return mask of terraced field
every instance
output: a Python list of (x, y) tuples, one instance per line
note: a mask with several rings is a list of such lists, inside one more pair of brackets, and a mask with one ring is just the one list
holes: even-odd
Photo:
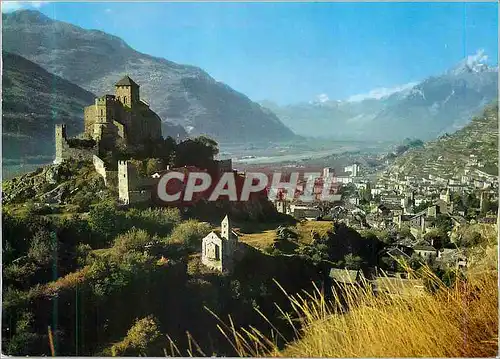
[(492, 174), (498, 174), (498, 103), (486, 108), (482, 115), (473, 118), (469, 125), (451, 135), (442, 136), (438, 139), (427, 143), (424, 148), (412, 150), (403, 156), (397, 159), (390, 172), (397, 172), (407, 175), (413, 175), (425, 178), (428, 174), (438, 174), (448, 178), (461, 173), (466, 166), (472, 154), (482, 165), (479, 170)]

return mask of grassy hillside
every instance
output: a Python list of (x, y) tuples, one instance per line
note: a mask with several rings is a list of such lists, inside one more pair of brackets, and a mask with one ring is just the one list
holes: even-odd
[(409, 175), (428, 175), (429, 173), (452, 176), (461, 172), (465, 167), (470, 155), (474, 155), (478, 160), (484, 164), (483, 171), (491, 174), (498, 175), (498, 104), (487, 106), (482, 115), (473, 118), (470, 124), (458, 131), (450, 135), (445, 135), (434, 141), (426, 143), (424, 148), (412, 150), (396, 160), (391, 170), (400, 172)]

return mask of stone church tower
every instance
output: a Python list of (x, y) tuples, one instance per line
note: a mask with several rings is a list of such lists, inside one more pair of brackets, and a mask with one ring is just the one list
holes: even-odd
[(126, 76), (115, 84), (115, 95), (116, 99), (122, 103), (126, 107), (132, 108), (139, 103), (140, 100), (139, 85), (132, 80), (129, 76)]
[(230, 239), (231, 229), (230, 220), (229, 222), (229, 217), (226, 215), (222, 221), (221, 224), (221, 237), (225, 239)]

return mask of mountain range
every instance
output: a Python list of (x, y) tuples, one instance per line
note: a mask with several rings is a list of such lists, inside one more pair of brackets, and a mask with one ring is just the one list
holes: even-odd
[(141, 95), (163, 119), (163, 136), (181, 136), (206, 134), (221, 143), (257, 143), (300, 139), (297, 135), (330, 138), (340, 140), (381, 140), (398, 141), (408, 137), (429, 140), (447, 132), (451, 133), (467, 124), (469, 119), (497, 97), (498, 69), (487, 66), (483, 52), (469, 57), (445, 73), (389, 91), (384, 91), (365, 96), (353, 96), (345, 101), (329, 100), (325, 95), (318, 101), (280, 106), (268, 101), (259, 104), (221, 82), (216, 81), (200, 68), (180, 64), (138, 52), (129, 46), (121, 38), (96, 30), (87, 30), (71, 24), (54, 20), (35, 10), (21, 10), (2, 14), (3, 25), (4, 89), (3, 95), (4, 111), (3, 138), (8, 146), (3, 158), (37, 154), (52, 154), (53, 124), (66, 121), (71, 135), (82, 130), (83, 107), (92, 103), (94, 97), (113, 92), (114, 83), (126, 73), (141, 85)]
[[(96, 30), (87, 30), (71, 24), (54, 20), (35, 10), (21, 10), (2, 15), (3, 50), (23, 57), (39, 65), (47, 71), (73, 83), (94, 94), (101, 95), (114, 92), (114, 83), (126, 74), (133, 78), (141, 87), (141, 96), (150, 103), (151, 107), (164, 121), (183, 126), (190, 135), (206, 134), (221, 142), (229, 143), (259, 141), (285, 140), (297, 138), (293, 132), (283, 125), (276, 115), (225, 84), (215, 80), (201, 69), (193, 66), (179, 64), (163, 59), (141, 53), (128, 46), (121, 38)], [(176, 136), (179, 129), (168, 125), (164, 130), (164, 136), (169, 135)]]
[(488, 66), (485, 62), (486, 57), (481, 51), (469, 57), (441, 75), (430, 77), (420, 82), (402, 86), (396, 91), (388, 91), (387, 95), (375, 96), (354, 96), (346, 101), (328, 100), (324, 96), (318, 101), (280, 106), (265, 100), (261, 104), (276, 113), (283, 122), (298, 134), (306, 136), (359, 140), (400, 140), (407, 137), (418, 138), (428, 140), (448, 132), (453, 132), (467, 124), (471, 117), (481, 112), (483, 108), (498, 97), (498, 68)]
[(62, 78), (48, 72), (36, 64), (18, 55), (2, 52), (2, 63), (3, 67), (2, 80), (2, 131), (3, 151), (2, 155), (4, 159), (16, 159), (34, 156), (50, 156), (54, 151), (54, 124), (59, 123), (67, 123), (69, 135), (75, 135), (83, 131), (83, 108), (94, 101), (95, 95)]

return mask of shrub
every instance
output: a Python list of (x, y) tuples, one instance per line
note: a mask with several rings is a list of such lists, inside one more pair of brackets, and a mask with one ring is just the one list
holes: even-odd
[(449, 243), (449, 239), (446, 233), (441, 229), (433, 229), (424, 235), (424, 239), (427, 241), (431, 242), (432, 241), (433, 246), (438, 249), (442, 248), (447, 244)]
[(148, 208), (148, 209), (140, 211), (136, 209), (130, 209), (127, 213), (127, 222), (132, 223), (135, 227), (147, 230), (151, 234), (157, 234), (163, 236), (165, 236), (169, 234), (175, 226), (181, 222), (181, 218), (180, 211), (176, 208)]
[(151, 241), (150, 235), (144, 230), (140, 229), (133, 228), (127, 232), (116, 237), (113, 248), (116, 252), (120, 254), (124, 254), (131, 251), (143, 251), (147, 243)]
[(20, 284), (24, 284), (28, 283), (30, 278), (34, 276), (38, 269), (36, 265), (33, 262), (29, 261), (23, 264), (13, 263), (9, 265), (4, 267), (3, 275), (6, 283), (8, 284), (12, 282)]
[(107, 240), (114, 236), (121, 231), (121, 227), (123, 226), (123, 222), (124, 216), (113, 206), (109, 204), (99, 204), (92, 207), (89, 213), (88, 220), (90, 226), (93, 231)]
[(76, 259), (77, 263), (81, 266), (85, 265), (87, 262), (87, 258), (91, 252), (92, 250), (91, 246), (89, 244), (79, 243), (76, 248)]
[(177, 243), (182, 244), (187, 247), (193, 249), (197, 249), (201, 244), (201, 239), (207, 235), (210, 232), (211, 228), (209, 224), (204, 222), (200, 222), (196, 220), (188, 220), (177, 225), (172, 232), (169, 238), (169, 243)]
[(50, 235), (50, 233), (45, 230), (41, 230), (36, 232), (31, 241), (30, 247), (28, 251), (28, 258), (40, 265), (45, 265), (51, 262), (53, 254), (57, 247), (57, 240)]
[(151, 315), (137, 320), (129, 330), (126, 337), (120, 342), (113, 345), (111, 351), (113, 356), (122, 356), (126, 355), (139, 356), (149, 356), (153, 354), (158, 347), (157, 345), (161, 337), (157, 320), (154, 316)]
[(104, 297), (116, 292), (127, 286), (134, 278), (143, 277), (148, 277), (149, 269), (153, 267), (149, 256), (133, 251), (127, 253), (121, 254), (119, 258), (113, 255), (114, 253), (94, 257), (89, 265), (84, 268), (85, 276), (95, 295), (99, 297)]
[(164, 167), (163, 162), (161, 159), (155, 158), (151, 158), (147, 160), (146, 165), (146, 175), (151, 175), (158, 171), (163, 169)]
[(10, 328), (10, 330), (13, 330), (15, 334), (11, 337), (6, 346), (6, 353), (10, 355), (14, 355), (16, 356), (32, 354), (33, 350), (33, 347), (37, 341), (39, 336), (33, 332), (32, 327), (33, 319), (34, 319), (32, 314), (28, 312), (22, 312), (14, 328)]
[(470, 230), (472, 231), (466, 231), (462, 236), (458, 242), (459, 246), (469, 247), (477, 245), (480, 243), (482, 238), (480, 233)]
[(350, 253), (351, 254), (347, 254), (344, 258), (345, 266), (345, 268), (352, 270), (356, 270), (360, 269), (363, 263), (362, 258), (358, 256), (356, 256)]

